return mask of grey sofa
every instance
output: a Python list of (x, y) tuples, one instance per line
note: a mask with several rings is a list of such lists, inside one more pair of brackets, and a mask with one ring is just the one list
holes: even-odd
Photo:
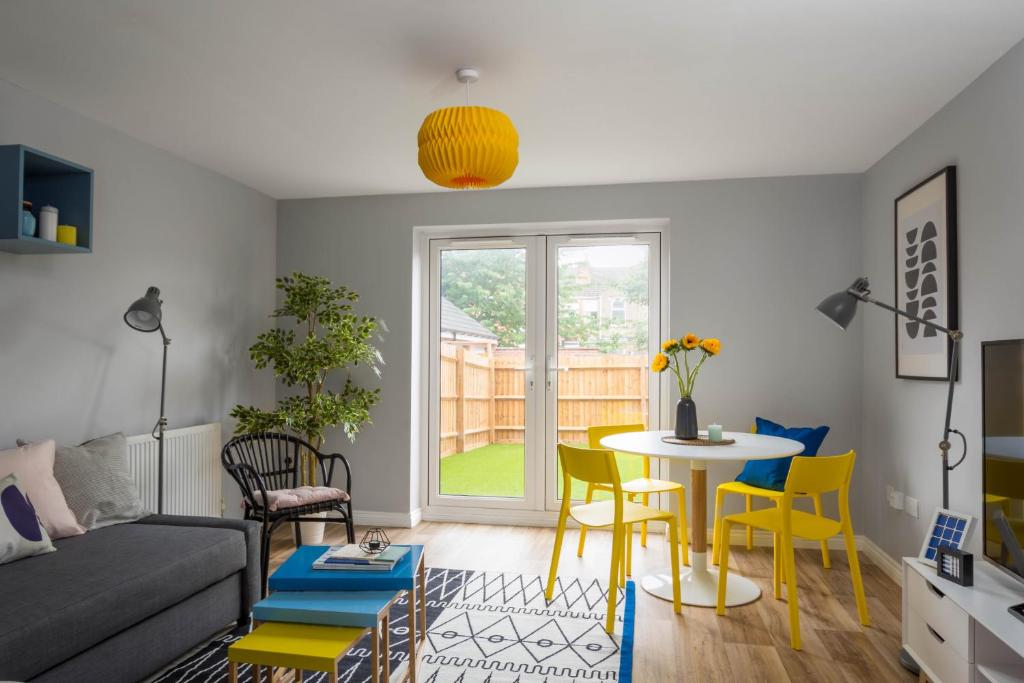
[(0, 565), (0, 680), (31, 681), (133, 682), (147, 677), (227, 626), (248, 621), (251, 605), (260, 595), (258, 523), (215, 518), (154, 515), (134, 523), (111, 526), (54, 542), (59, 551)]

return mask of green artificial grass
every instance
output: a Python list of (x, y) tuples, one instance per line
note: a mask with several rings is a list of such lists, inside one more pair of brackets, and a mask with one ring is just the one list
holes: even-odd
[[(522, 444), (493, 444), (466, 452), (443, 457), (440, 462), (441, 478), (441, 494), (448, 495), (507, 497), (520, 498), (524, 496), (524, 448)], [(642, 476), (642, 461), (640, 457), (618, 454), (617, 459), (621, 480), (626, 481)], [(586, 484), (577, 480), (572, 480), (572, 498), (582, 500), (585, 496)], [(562, 475), (560, 465), (557, 472), (559, 496), (562, 489)], [(595, 495), (595, 500), (608, 499), (610, 494), (599, 492)]]

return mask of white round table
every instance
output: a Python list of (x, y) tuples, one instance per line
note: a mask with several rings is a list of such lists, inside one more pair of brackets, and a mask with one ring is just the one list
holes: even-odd
[[(690, 523), (692, 529), (691, 542), (691, 568), (683, 568), (680, 574), (682, 603), (694, 606), (714, 607), (717, 602), (718, 569), (707, 564), (707, 501), (706, 462), (769, 459), (797, 455), (805, 448), (800, 442), (780, 437), (728, 431), (722, 438), (735, 440), (736, 444), (715, 446), (697, 446), (666, 443), (661, 438), (674, 436), (672, 431), (645, 431), (620, 433), (603, 438), (600, 445), (610, 450), (671, 460), (689, 460), (691, 472), (691, 484), (688, 493), (691, 502)], [(752, 602), (760, 596), (760, 588), (751, 580), (730, 572), (727, 587), (726, 606), (735, 606)], [(670, 569), (666, 568), (643, 577), (640, 582), (643, 589), (654, 596), (672, 601), (672, 577)]]

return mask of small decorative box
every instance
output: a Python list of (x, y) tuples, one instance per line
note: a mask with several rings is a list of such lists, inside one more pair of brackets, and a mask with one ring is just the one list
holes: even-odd
[(973, 555), (968, 552), (940, 544), (937, 548), (936, 563), (938, 576), (949, 580), (966, 587), (973, 586)]
[(77, 243), (77, 227), (70, 225), (58, 225), (57, 230), (57, 241), (74, 247)]

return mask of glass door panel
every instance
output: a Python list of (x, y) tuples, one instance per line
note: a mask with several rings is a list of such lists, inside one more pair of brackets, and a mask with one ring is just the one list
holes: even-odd
[[(657, 396), (656, 382), (649, 371), (649, 358), (657, 337), (658, 324), (650, 312), (660, 310), (652, 298), (657, 296), (656, 235), (617, 238), (599, 237), (549, 238), (549, 316), (547, 397), (554, 441), (586, 446), (588, 426), (624, 424), (650, 425), (651, 395)], [(616, 454), (622, 481), (643, 476), (643, 460), (637, 456)], [(563, 496), (561, 469), (555, 457), (547, 469), (555, 475), (552, 506)], [(573, 481), (572, 498), (581, 500), (585, 494), (585, 483)], [(596, 493), (595, 500), (610, 498), (610, 494)]]
[(533, 425), (530, 369), (533, 344), (529, 316), (534, 310), (527, 297), (533, 292), (528, 275), (535, 266), (531, 238), (516, 240), (476, 240), (464, 247), (465, 241), (442, 241), (433, 248), (432, 328), (434, 365), (432, 391), (435, 415), (431, 437), (431, 491), (433, 502), (448, 505), (468, 504), (487, 507), (522, 507), (534, 499), (527, 482), (536, 468), (531, 462)]

